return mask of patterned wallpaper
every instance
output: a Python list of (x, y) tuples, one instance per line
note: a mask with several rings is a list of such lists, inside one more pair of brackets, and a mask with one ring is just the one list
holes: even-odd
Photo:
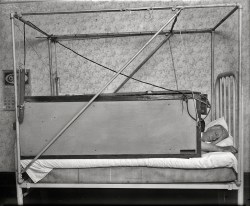
[[(175, 75), (176, 71), (178, 89), (199, 91), (208, 94), (210, 99), (211, 42), (211, 35), (207, 33), (193, 34), (185, 34), (181, 33), (173, 35), (135, 75), (135, 78), (169, 89), (177, 89)], [(59, 35), (68, 34), (122, 32), (156, 31), (173, 16), (176, 11), (150, 11), (138, 12), (129, 11), (114, 13), (102, 13), (82, 14), (35, 16), (23, 16), (28, 20), (49, 34)], [(150, 7), (188, 4), (180, 1), (173, 2), (155, 1), (132, 1), (102, 2), (92, 1), (80, 2), (76, 1), (71, 3), (67, 2), (8, 4), (1, 5), (0, 12), (0, 36), (3, 41), (0, 45), (0, 58), (1, 62), (0, 69), (12, 69), (11, 31), (9, 16), (10, 12), (38, 12), (61, 11), (75, 11), (91, 9)], [(53, 45), (53, 68), (58, 74), (60, 80), (59, 91), (61, 95), (72, 94), (81, 94), (96, 93), (111, 79), (114, 73), (102, 67), (92, 63), (59, 45)], [(139, 36), (137, 37), (109, 38), (62, 41), (61, 43), (83, 56), (111, 69), (118, 71), (133, 57), (152, 36)], [(41, 34), (31, 28), (25, 27), (26, 47), (26, 68), (31, 70), (31, 87), (32, 95), (50, 95), (48, 44)], [(222, 24), (216, 35), (215, 42), (215, 74), (225, 71), (233, 71), (237, 69), (237, 14), (235, 14)], [(211, 28), (230, 11), (229, 7), (216, 9), (196, 10), (184, 10), (179, 16), (174, 29), (194, 29)], [(12, 171), (14, 167), (13, 147), (15, 134), (12, 130), (12, 124), (14, 120), (14, 112), (8, 112), (0, 109), (0, 129), (1, 133), (0, 146), (0, 171)], [(243, 40), (248, 43), (243, 44), (243, 59), (244, 81), (246, 91), (249, 91), (248, 57), (249, 53), (247, 46), (249, 44), (248, 5), (248, 0), (240, 0), (244, 7), (243, 14)], [(161, 34), (122, 72), (129, 75), (165, 37)], [(15, 26), (16, 32), (17, 64), (22, 66), (24, 62), (23, 41), (23, 24), (17, 21)], [(156, 91), (161, 89), (140, 83), (130, 79), (120, 92), (143, 91)], [(103, 92), (113, 92), (126, 77), (120, 76)], [(248, 122), (249, 108), (245, 110), (245, 126)], [(1, 81), (0, 100), (3, 95), (3, 85)], [(3, 101), (0, 101), (0, 108), (4, 108)], [(248, 103), (249, 99), (247, 95), (244, 103)], [(247, 127), (244, 128), (245, 133), (249, 134)], [(249, 168), (249, 162), (245, 167), (248, 172)], [(217, 0), (212, 2), (220, 3), (224, 1)], [(166, 28), (171, 29), (172, 22)], [(249, 154), (249, 147), (246, 143), (246, 148)], [(203, 1), (207, 4), (210, 1)]]

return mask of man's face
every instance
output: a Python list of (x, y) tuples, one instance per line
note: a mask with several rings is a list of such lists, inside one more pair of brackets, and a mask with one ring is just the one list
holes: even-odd
[(222, 128), (219, 126), (215, 125), (215, 126), (209, 128), (204, 132), (202, 137), (202, 141), (207, 142), (211, 142), (215, 144), (224, 139), (226, 137), (224, 137), (225, 135)]

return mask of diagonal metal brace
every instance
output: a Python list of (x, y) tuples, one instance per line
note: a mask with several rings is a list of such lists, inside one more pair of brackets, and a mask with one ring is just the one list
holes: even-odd
[(22, 171), (22, 173), (26, 172), (29, 167), (46, 151), (69, 127), (85, 110), (86, 110), (102, 92), (112, 83), (114, 79), (116, 79), (123, 70), (140, 54), (164, 28), (184, 9), (182, 8), (181, 7), (175, 15), (174, 13), (174, 16), (170, 18), (170, 20), (161, 27), (138, 52), (121, 68), (105, 85), (105, 86), (101, 88), (97, 94), (78, 112), (64, 127), (56, 136), (52, 138), (48, 144), (38, 153), (36, 157), (33, 158), (30, 162)]
[(117, 93), (130, 79), (134, 76), (136, 72), (140, 70), (143, 65), (160, 49), (165, 43), (166, 42), (168, 41), (173, 34), (173, 29), (177, 21), (177, 17), (178, 17), (180, 13), (175, 17), (175, 18), (168, 35), (166, 37), (153, 51), (149, 54), (135, 70), (126, 78), (114, 92), (115, 93)]
[(171, 33), (169, 34), (168, 34), (160, 44), (147, 56), (135, 70), (124, 80), (114, 92), (115, 93), (116, 93), (131, 79), (141, 68), (158, 50), (163, 46), (172, 35), (172, 33)]

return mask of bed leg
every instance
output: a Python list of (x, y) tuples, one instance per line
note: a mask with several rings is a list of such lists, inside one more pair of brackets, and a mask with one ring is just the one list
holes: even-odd
[(241, 185), (238, 190), (237, 193), (237, 204), (240, 205), (244, 205), (244, 189), (243, 185)]
[(17, 204), (19, 205), (23, 205), (23, 194), (22, 189), (19, 184), (16, 184), (17, 199)]

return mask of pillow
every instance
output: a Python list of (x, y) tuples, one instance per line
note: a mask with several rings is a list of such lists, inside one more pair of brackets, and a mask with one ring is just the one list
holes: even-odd
[(216, 144), (216, 145), (221, 147), (230, 146), (234, 146), (233, 139), (233, 138), (230, 134), (229, 137), (228, 137), (221, 141)]
[[(209, 128), (215, 125), (219, 125), (223, 126), (228, 132), (228, 126), (224, 118), (225, 117), (220, 117), (222, 118), (219, 118), (213, 121), (206, 125), (205, 130), (205, 131)], [(229, 137), (228, 137), (221, 141), (216, 144), (218, 146), (224, 147), (225, 146), (233, 146), (233, 138), (229, 133)]]
[(219, 125), (223, 126), (228, 132), (228, 127), (226, 122), (224, 118), (225, 117), (220, 117), (222, 118), (219, 118), (213, 121), (206, 125), (205, 130), (205, 131), (209, 128), (215, 125)]

